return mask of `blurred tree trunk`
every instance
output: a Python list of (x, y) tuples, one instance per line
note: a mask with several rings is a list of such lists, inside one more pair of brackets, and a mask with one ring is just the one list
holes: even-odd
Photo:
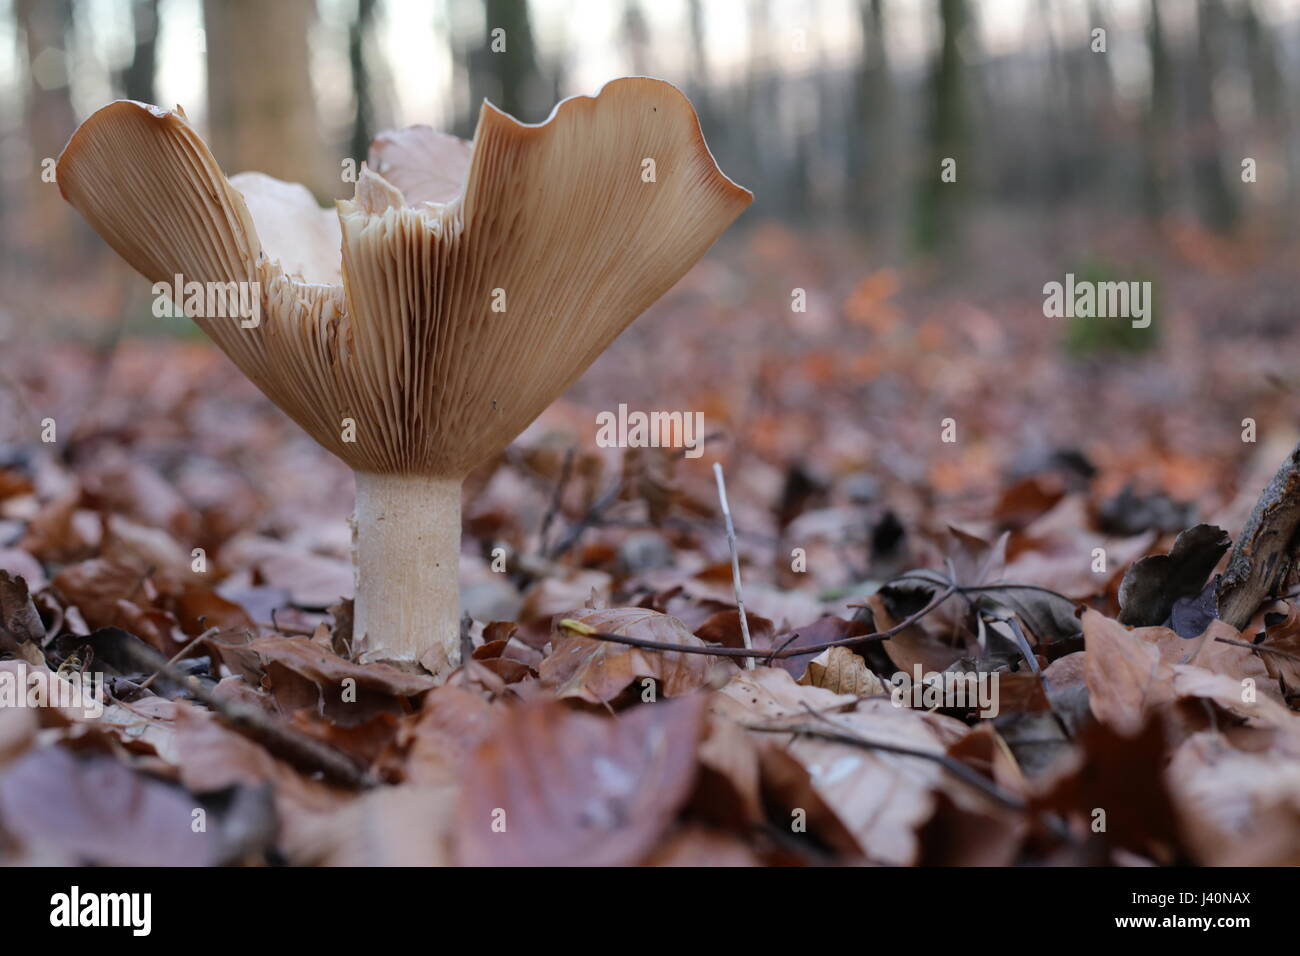
[[(528, 4), (525, 0), (486, 0), (487, 24), (489, 35), (487, 41), (487, 53), (491, 79), (495, 88), (487, 97), (498, 107), (521, 121), (536, 122), (546, 118), (540, 112), (549, 108), (539, 98), (540, 76), (537, 65)], [(491, 31), (501, 27), (505, 32), (506, 51), (502, 52), (491, 52)]]
[(690, 42), (690, 73), (697, 97), (701, 103), (707, 99), (709, 83), (709, 72), (705, 30), (703, 17), (702, 0), (688, 0), (688, 15)]
[(1221, 66), (1220, 44), (1225, 36), (1226, 16), (1219, 0), (1199, 0), (1197, 25), (1197, 56), (1195, 62), (1190, 64), (1190, 94), (1187, 99), (1190, 166), (1200, 218), (1208, 227), (1222, 233), (1230, 232), (1236, 223), (1239, 211), (1236, 197), (1229, 187), (1224, 171), (1221, 130), (1214, 108), (1215, 77)]
[[(7, 255), (17, 254), (20, 262), (35, 258), (43, 250), (60, 252), (63, 263), (70, 264), (75, 257), (68, 255), (74, 231), (74, 220), (61, 198), (56, 184), (42, 180), (43, 164), (58, 157), (77, 124), (70, 96), (68, 50), (72, 25), (72, 0), (18, 0), (15, 9), (17, 24), (23, 32), (29, 69), (26, 118), (28, 139), (34, 164), (26, 181), (31, 187), (16, 190), (12, 196), (14, 208), (11, 214), (18, 224), (17, 229), (4, 229)], [(9, 248), (11, 239), (17, 248)]]
[(1272, 126), (1284, 117), (1282, 92), (1284, 81), (1278, 64), (1278, 50), (1272, 37), (1262, 22), (1256, 8), (1258, 0), (1245, 0), (1240, 14), (1241, 28), (1245, 38), (1246, 66), (1250, 73), (1253, 105), (1256, 117)]
[[(797, 133), (782, 124), (782, 115), (777, 107), (778, 80), (772, 46), (772, 14), (770, 0), (753, 0), (747, 7), (749, 54), (745, 79), (740, 94), (743, 105), (741, 115), (747, 118), (744, 131), (744, 150), (754, 172), (747, 177), (757, 183), (773, 184), (776, 188), (765, 191), (774, 195), (765, 196), (760, 192), (756, 201), (766, 212), (787, 215), (801, 213), (797, 198), (788, 191), (788, 171), (795, 162), (794, 154), (799, 146)], [(745, 177), (745, 173), (739, 170), (738, 175)]]
[(372, 32), (377, 0), (358, 0), (356, 16), (349, 26), (349, 61), (355, 110), (348, 155), (360, 162), (367, 157), (370, 142), (375, 134), (375, 114), (371, 74), (365, 53), (367, 44)]
[(158, 0), (133, 0), (131, 10), (134, 44), (132, 60), (119, 76), (118, 83), (127, 99), (153, 104), (157, 102), (155, 90), (155, 80), (157, 56), (158, 16)]
[[(962, 57), (958, 44), (966, 25), (968, 13), (964, 0), (937, 0), (941, 29), (941, 41), (931, 64), (927, 89), (928, 106), (927, 149), (920, 172), (914, 227), (914, 241), (918, 250), (926, 254), (955, 246), (958, 223), (957, 205), (964, 178), (971, 174), (967, 145), (962, 84)], [(942, 164), (948, 157), (956, 160), (956, 182), (945, 182), (941, 180)]]
[(1047, 73), (1043, 91), (1047, 106), (1043, 140), (1045, 159), (1044, 194), (1049, 210), (1055, 209), (1063, 198), (1072, 194), (1074, 187), (1072, 179), (1073, 169), (1069, 126), (1073, 125), (1070, 111), (1071, 95), (1071, 81), (1069, 64), (1054, 25), (1055, 15), (1059, 7), (1058, 0), (1044, 0), (1045, 14), (1041, 30), (1046, 46)]
[(689, 95), (698, 115), (705, 138), (716, 154), (726, 151), (734, 133), (731, 124), (718, 124), (710, 78), (707, 50), (707, 39), (704, 21), (702, 0), (688, 0), (687, 8), (689, 39), (689, 72), (690, 80)]
[(527, 0), (484, 0), (484, 31), (453, 50), (457, 73), (464, 78), (464, 87), (468, 92), (467, 110), (455, 123), (456, 134), (465, 139), (474, 135), (482, 102), (486, 100), (522, 122), (537, 122), (544, 119), (551, 106), (551, 89), (543, 83), (536, 57)]
[(1171, 164), (1170, 128), (1174, 105), (1174, 85), (1173, 68), (1157, 0), (1150, 0), (1148, 8), (1147, 40), (1151, 79), (1148, 106), (1143, 123), (1143, 143), (1144, 149), (1142, 207), (1151, 220), (1158, 221), (1165, 215), (1171, 204), (1170, 168)]
[[(465, 9), (457, 4), (457, 0), (444, 0), (444, 13), (448, 25), (447, 40), (453, 66), (452, 75), (451, 101), (453, 105), (453, 119), (451, 132), (463, 139), (469, 139), (473, 136), (485, 85), (476, 75), (476, 71), (481, 69), (483, 57), (475, 55), (481, 48), (466, 40), (460, 23)], [(475, 35), (476, 41), (482, 36), (481, 31)]]
[[(1089, 0), (1089, 33), (1079, 45), (1083, 78), (1081, 107), (1087, 119), (1080, 146), (1085, 165), (1079, 174), (1086, 188), (1093, 191), (1103, 191), (1110, 196), (1116, 157), (1113, 146), (1113, 135), (1118, 115), (1110, 44), (1115, 39), (1099, 0)], [(1106, 30), (1107, 45), (1105, 53), (1093, 52), (1091, 31), (1094, 27)]]
[(862, 41), (860, 60), (855, 72), (846, 154), (848, 161), (849, 211), (858, 221), (858, 228), (864, 232), (878, 232), (888, 228), (893, 218), (894, 195), (893, 103), (885, 41), (884, 0), (859, 0), (858, 10)]
[(1276, 149), (1287, 171), (1287, 204), (1294, 209), (1300, 196), (1300, 167), (1295, 147), (1296, 121), (1286, 106), (1287, 80), (1279, 61), (1284, 55), (1283, 45), (1273, 36), (1258, 10), (1259, 0), (1245, 0), (1239, 12), (1239, 24), (1243, 39), (1244, 67), (1250, 74), (1253, 113), (1259, 138), (1265, 149)]
[(277, 0), (271, 4), (256, 0), (204, 0), (204, 22), (206, 31), (209, 120), (212, 147), (219, 162), (227, 173), (254, 170), (288, 181), (302, 182), (320, 197), (338, 192), (339, 176), (328, 164), (329, 151), (321, 139), (310, 72), (309, 35), (315, 15), (314, 0)]
[(621, 42), (627, 53), (632, 75), (643, 76), (652, 73), (649, 66), (651, 53), (649, 28), (644, 14), (637, 0), (625, 0), (620, 27)]

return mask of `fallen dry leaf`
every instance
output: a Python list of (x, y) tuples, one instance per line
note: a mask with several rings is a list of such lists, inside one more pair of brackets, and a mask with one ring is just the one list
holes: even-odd
[(189, 705), (179, 705), (175, 713), (176, 755), (181, 781), (190, 792), (202, 795), (240, 785), (256, 787), (267, 783), (272, 787), (279, 826), (278, 845), (291, 863), (313, 864), (335, 843), (322, 841), (322, 817), (330, 818), (356, 798), (356, 794), (343, 791), (307, 777), (254, 742), (228, 729), (212, 716)]
[(428, 674), (408, 672), (384, 663), (363, 664), (346, 661), (305, 637), (268, 637), (235, 646), (222, 644), (223, 654), (253, 682), (264, 676), (275, 699), (285, 712), (306, 708), (347, 727), (365, 723), (379, 713), (398, 715), (406, 712), (402, 699), (417, 697), (431, 689), (435, 682)]
[(1261, 645), (1284, 653), (1261, 655), (1269, 673), (1277, 679), (1284, 697), (1289, 701), (1300, 696), (1300, 609), (1293, 602), (1276, 602), (1265, 617), (1265, 637)]
[[(920, 848), (915, 830), (934, 812), (934, 793), (942, 788), (958, 799), (971, 797), (950, 780), (941, 766), (931, 760), (810, 737), (794, 737), (787, 751), (807, 769), (815, 789), (852, 833), (870, 861), (903, 866), (915, 862)], [(871, 698), (860, 701), (857, 710), (808, 723), (814, 727), (877, 743), (897, 745), (940, 755), (968, 732), (966, 726), (950, 718), (894, 707), (887, 699)]]
[(1147, 713), (1153, 708), (1172, 699), (1172, 668), (1161, 660), (1160, 652), (1153, 642), (1144, 640), (1140, 631), (1131, 631), (1118, 622), (1089, 609), (1082, 618), (1086, 645), (1085, 676), (1092, 712), (1097, 719), (1124, 733), (1134, 733), (1144, 724)]
[(857, 697), (884, 695), (889, 693), (887, 685), (867, 667), (866, 662), (847, 647), (839, 646), (827, 649), (809, 662), (804, 676), (800, 678), (799, 683), (823, 688), (838, 694), (847, 694)]
[(44, 625), (30, 595), (26, 581), (20, 577), (13, 577), (8, 572), (0, 571), (0, 651), (18, 655), (20, 644), (29, 643), (39, 647), (43, 645), (46, 634)]
[(1209, 730), (1189, 737), (1175, 751), (1165, 775), (1182, 816), (1188, 820), (1187, 832), (1201, 862), (1210, 866), (1251, 865), (1296, 865), (1300, 860), (1300, 844), (1295, 839), (1293, 826), (1298, 810), (1296, 795), (1300, 792), (1300, 765), (1293, 759), (1280, 759), (1277, 754), (1243, 752), (1218, 733)]
[(599, 866), (636, 864), (650, 855), (688, 797), (697, 773), (697, 754), (704, 727), (705, 697), (694, 696), (637, 707), (615, 718), (573, 712), (556, 702), (520, 705), (508, 711), (476, 754), (463, 780), (457, 831), (459, 862), (468, 865), (574, 865)]
[(192, 827), (197, 802), (182, 790), (138, 773), (113, 758), (100, 756), (77, 757), (63, 748), (49, 747), (29, 752), (0, 771), (0, 824), (15, 838), (39, 852), (53, 852), (69, 864), (144, 866), (194, 866), (215, 863), (216, 845), (208, 831)]
[(331, 815), (307, 818), (299, 838), (315, 865), (353, 867), (434, 867), (452, 865), (457, 793), (454, 787), (399, 785), (370, 791)]
[(825, 713), (848, 708), (856, 702), (856, 697), (812, 686), (797, 684), (788, 672), (776, 668), (758, 667), (738, 672), (712, 697), (711, 708), (713, 712), (742, 724), (769, 721), (792, 717), (807, 716), (810, 712)]
[(405, 765), (406, 780), (416, 784), (441, 785), (458, 779), (466, 762), (476, 749), (491, 734), (502, 711), (479, 695), (449, 684), (434, 689), (426, 695), (419, 713), (405, 720), (400, 742), (406, 752)]
[(1180, 860), (1184, 851), (1180, 821), (1163, 777), (1162, 755), (1166, 741), (1164, 726), (1158, 717), (1148, 721), (1134, 733), (1121, 733), (1104, 723), (1090, 725), (1079, 738), (1082, 748), (1073, 767), (1062, 771), (1042, 794), (1034, 798), (1034, 807), (1065, 814), (1080, 837), (1105, 850), (1121, 850), (1139, 854), (1156, 863), (1173, 863)]
[[(709, 682), (715, 667), (721, 666), (718, 658), (706, 655), (644, 649), (585, 637), (560, 630), (556, 632), (554, 648), (538, 668), (542, 685), (553, 689), (558, 698), (574, 698), (594, 703), (606, 703), (616, 699), (632, 686), (639, 696), (647, 688), (642, 682), (647, 678), (653, 681), (655, 696), (675, 697), (695, 691)], [(597, 631), (703, 649), (706, 645), (674, 617), (641, 608), (614, 608), (573, 615), (573, 620)]]
[(645, 865), (659, 867), (718, 867), (725, 868), (762, 866), (763, 862), (746, 843), (724, 832), (697, 825), (686, 825), (666, 838), (662, 845), (645, 861)]

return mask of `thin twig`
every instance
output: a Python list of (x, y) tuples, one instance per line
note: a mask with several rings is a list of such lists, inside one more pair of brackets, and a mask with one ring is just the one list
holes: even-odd
[(473, 625), (473, 620), (469, 612), (463, 612), (459, 623), (460, 677), (461, 684), (466, 684), (469, 680), (470, 665), (473, 657), (473, 642), (470, 632)]
[[(185, 655), (202, 641), (215, 636), (221, 632), (221, 627), (212, 627), (205, 630), (191, 641), (171, 658), (166, 665), (174, 667)], [(147, 690), (162, 672), (161, 670), (155, 670), (153, 674), (140, 685), (140, 690)]]
[(789, 637), (771, 651), (768, 655), (765, 661), (765, 666), (770, 666), (773, 660), (775, 660), (778, 653), (784, 650), (800, 636), (798, 631), (793, 631)]
[(572, 525), (565, 537), (545, 555), (547, 559), (553, 561), (559, 558), (574, 546), (588, 528), (600, 522), (604, 511), (617, 501), (623, 489), (623, 479), (621, 475), (589, 508), (582, 518)]
[(551, 499), (539, 529), (536, 553), (538, 557), (544, 557), (546, 553), (546, 544), (550, 527), (562, 506), (564, 494), (571, 476), (575, 454), (576, 446), (569, 446), (566, 450), (559, 475), (554, 487)]
[[(715, 462), (713, 466), (722, 513), (724, 517), (733, 577), (733, 588), (738, 610), (744, 647), (748, 650), (752, 650), (752, 642), (743, 600), (738, 554), (734, 525), (729, 507), (722, 467), (720, 463)], [(746, 669), (754, 669), (754, 661), (752, 656), (747, 658)]]
[(818, 653), (833, 647), (847, 646), (888, 639), (916, 623), (955, 593), (957, 588), (950, 586), (922, 609), (887, 630), (800, 647), (773, 650), (737, 648), (714, 646), (699, 647), (632, 637), (625, 635), (597, 631), (573, 619), (563, 619), (557, 622), (557, 626), (585, 637), (647, 649), (732, 658), (759, 658), (780, 659)]
[(994, 591), (1022, 590), (1043, 593), (1077, 604), (1080, 602), (1054, 590), (1041, 586), (1017, 584), (993, 584), (991, 585), (965, 586), (959, 589), (965, 593), (974, 593)]
[(1035, 674), (1042, 674), (1034, 650), (1029, 644), (1028, 639), (1014, 614), (1006, 616), (999, 616), (989, 613), (980, 615), (983, 620), (992, 623), (1005, 623), (1012, 632), (1014, 641), (1031, 671)]
[(1215, 637), (1216, 642), (1246, 648), (1259, 653), (1266, 653), (1294, 661), (1300, 662), (1300, 655), (1269, 646), (1253, 644), (1249, 642), (1223, 637)]
[[(621, 474), (618, 479), (612, 484), (578, 521), (573, 524), (564, 538), (544, 556), (553, 562), (573, 547), (589, 527), (605, 524), (603, 513), (621, 496), (626, 478)], [(704, 436), (701, 447), (722, 437), (719, 432)], [(679, 449), (673, 457), (676, 461), (684, 459), (688, 449)]]
[(258, 621), (254, 624), (259, 628), (264, 628), (274, 631), (279, 634), (291, 636), (302, 636), (311, 637), (316, 633), (315, 629), (310, 629), (293, 625), (275, 625), (270, 622)]
[(1025, 801), (1005, 792), (995, 784), (968, 766), (943, 753), (937, 753), (890, 743), (875, 741), (841, 730), (830, 731), (806, 725), (781, 726), (741, 724), (745, 729), (757, 732), (795, 734), (823, 739), (864, 749), (915, 757), (935, 762), (963, 782), (977, 789), (999, 804), (1009, 809), (1023, 811), (1026, 807)]
[(277, 632), (277, 633), (304, 636), (311, 636), (315, 633), (314, 629), (308, 629), (293, 625), (279, 625), (276, 619), (277, 609), (272, 607), (271, 612), (271, 620), (269, 624), (265, 622), (255, 622), (258, 627), (268, 627)]
[[(803, 734), (866, 749), (917, 757), (935, 762), (959, 779), (978, 790), (1002, 806), (1015, 811), (1026, 811), (1029, 805), (1020, 798), (1011, 794), (967, 765), (945, 753), (938, 753), (870, 740), (849, 731), (833, 721), (823, 711), (819, 711), (804, 703), (803, 708), (813, 717), (826, 723), (836, 729), (830, 733), (816, 728), (802, 727), (794, 729), (771, 726), (745, 726), (753, 731), (777, 733), (782, 732)], [(1070, 832), (1063, 821), (1054, 814), (1045, 814), (1041, 819), (1059, 838), (1073, 840)]]

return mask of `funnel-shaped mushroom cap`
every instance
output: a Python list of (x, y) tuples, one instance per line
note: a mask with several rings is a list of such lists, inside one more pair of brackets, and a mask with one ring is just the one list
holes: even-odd
[[(262, 390), (324, 446), (357, 470), (458, 477), (505, 446), (586, 368), (633, 319), (675, 283), (753, 198), (719, 171), (705, 144), (693, 109), (679, 90), (660, 80), (632, 78), (610, 82), (597, 96), (566, 99), (542, 125), (524, 125), (485, 103), (472, 145), (419, 127), (378, 137), (352, 199), (322, 211), (304, 188), (252, 173), (227, 180), (184, 114), (123, 100), (104, 107), (82, 124), (60, 157), (56, 176), (63, 194), (124, 259), (153, 282), (256, 283), (261, 323), (195, 313), (195, 320)], [(353, 420), (353, 441), (346, 441), (345, 420)]]

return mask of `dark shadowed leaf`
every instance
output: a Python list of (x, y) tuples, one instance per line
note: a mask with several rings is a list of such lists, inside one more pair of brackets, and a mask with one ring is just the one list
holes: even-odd
[[(1182, 842), (1177, 815), (1164, 779), (1165, 733), (1161, 721), (1155, 718), (1143, 725), (1135, 736), (1124, 736), (1102, 724), (1091, 724), (1082, 735), (1083, 755), (1078, 767), (1060, 777), (1049, 791), (1033, 801), (1036, 808), (1063, 814), (1075, 822), (1088, 841), (1107, 849), (1134, 852), (1156, 863), (1174, 863), (1181, 858)], [(1104, 819), (1103, 830), (1094, 824)]]
[(1217, 563), (1230, 546), (1230, 537), (1222, 529), (1202, 523), (1179, 534), (1169, 554), (1148, 556), (1135, 563), (1124, 576), (1119, 593), (1120, 609), (1119, 622), (1132, 626), (1159, 626), (1167, 622), (1176, 601), (1181, 598), (1195, 598), (1200, 595)]
[[(862, 636), (873, 632), (872, 625), (864, 621), (846, 619), (828, 615), (790, 632), (775, 636), (771, 641), (773, 649), (784, 647), (788, 649), (806, 647), (852, 637)], [(773, 665), (786, 671), (797, 679), (802, 677), (814, 655), (809, 654), (779, 658), (773, 661)]]

